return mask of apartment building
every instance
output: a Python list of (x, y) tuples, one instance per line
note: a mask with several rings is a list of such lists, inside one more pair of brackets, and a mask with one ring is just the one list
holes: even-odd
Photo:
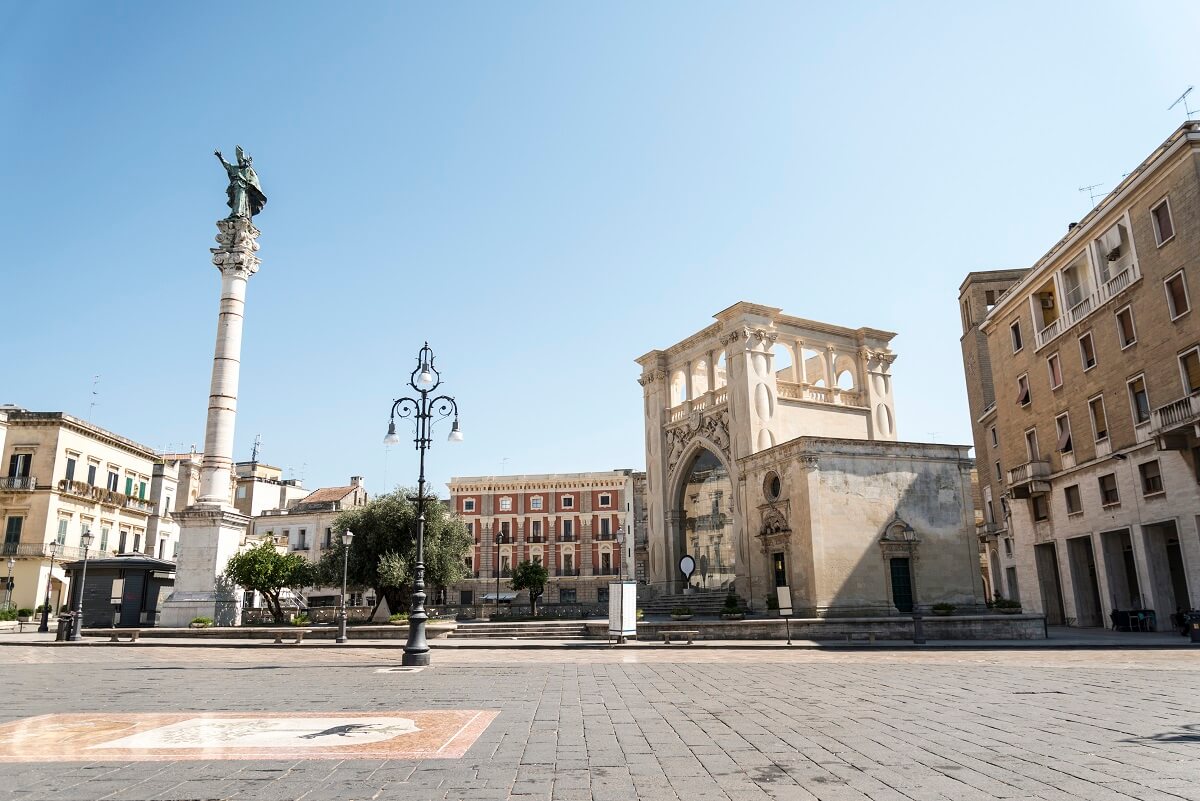
[(1172, 612), (1200, 605), (1200, 319), (1192, 310), (1200, 269), (1200, 122), (1187, 122), (1174, 132), (1030, 269), (970, 273), (960, 287), (963, 356), (980, 482), (980, 535), (987, 548), (987, 564), (994, 590), (1048, 616), (1048, 622), (1082, 626), (1125, 625), (1129, 611), (1141, 613), (1141, 626), (1156, 617), (1161, 629)]
[(502, 602), (516, 596), (506, 580), (520, 561), (545, 564), (550, 578), (542, 602), (549, 604), (603, 604), (608, 602), (608, 584), (623, 577), (633, 579), (632, 560), (623, 556), (621, 542), (631, 554), (635, 542), (623, 534), (633, 531), (633, 498), (635, 474), (631, 469), (601, 472), (477, 477), (455, 477), (449, 483), (451, 508), (465, 523), (474, 540), (473, 552), (467, 559), (470, 578), (450, 588), (447, 602), (465, 605), (496, 601), (497, 589)]
[[(4, 526), (3, 555), (13, 560), (14, 589), (12, 599), (17, 606), (33, 608), (44, 602), (49, 582), (51, 602), (56, 608), (66, 601), (64, 572), (61, 563), (82, 558), (81, 535), (92, 532), (91, 557), (103, 555), (172, 553), (179, 534), (168, 518), (178, 490), (173, 475), (155, 473), (158, 456), (150, 448), (62, 412), (34, 412), (14, 407), (6, 407), (6, 430), (0, 461), (8, 469), (0, 479), (0, 518)], [(51, 573), (51, 558), (54, 548), (57, 552)]]
[(233, 505), (243, 515), (255, 517), (269, 510), (285, 509), (310, 494), (299, 479), (284, 479), (282, 469), (256, 460), (235, 463), (233, 474)]

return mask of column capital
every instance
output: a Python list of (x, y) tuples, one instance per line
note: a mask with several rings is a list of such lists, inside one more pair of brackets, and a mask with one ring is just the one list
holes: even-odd
[(261, 233), (248, 218), (219, 219), (216, 224), (220, 232), (215, 238), (219, 247), (210, 249), (213, 263), (222, 273), (240, 273), (246, 278), (256, 273), (261, 262), (255, 254), (259, 249), (258, 237)]

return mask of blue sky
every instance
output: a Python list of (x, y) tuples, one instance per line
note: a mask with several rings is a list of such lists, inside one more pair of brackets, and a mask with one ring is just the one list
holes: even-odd
[(959, 346), (956, 289), (967, 271), (1031, 266), (1091, 204), (1079, 186), (1112, 187), (1184, 119), (1169, 103), (1200, 76), (1200, 3), (445, 3), (61, 3), (0, 4), (0, 218), (5, 326), (0, 401), (88, 416), (93, 376), (100, 375), (94, 422), (159, 449), (202, 443), (220, 279), (207, 254), (224, 204), (224, 176), (211, 151), (241, 144), (251, 153), (270, 202), (260, 217), (262, 269), (249, 283), (236, 458), (248, 459), (255, 434), (263, 437), (262, 459), (317, 487), (364, 474), (371, 489), (415, 480), (416, 456), (410, 447), (382, 448), (388, 411), (426, 338), (462, 411), (466, 442), (453, 448), (438, 436), (428, 462), (436, 488), (451, 476), (644, 467), (638, 356), (707, 326), (713, 314), (742, 298), (831, 323), (895, 330), (897, 422), (902, 439), (971, 442)]

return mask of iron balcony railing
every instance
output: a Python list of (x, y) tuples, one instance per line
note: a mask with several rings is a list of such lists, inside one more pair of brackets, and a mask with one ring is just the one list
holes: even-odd
[(555, 575), (561, 577), (576, 577), (580, 575), (580, 572), (578, 568), (572, 568), (570, 569), (558, 569), (555, 571)]
[(28, 476), (9, 476), (0, 478), (0, 490), (16, 490), (27, 491), (37, 489), (37, 481), (36, 477)]
[[(0, 555), (5, 556), (41, 558), (49, 559), (51, 555), (51, 543), (34, 543), (4, 542), (0, 548)], [(83, 549), (75, 546), (65, 546), (59, 546), (55, 559), (67, 561), (82, 559), (84, 555)], [(96, 558), (101, 555), (96, 547), (91, 547), (88, 552), (89, 558)]]

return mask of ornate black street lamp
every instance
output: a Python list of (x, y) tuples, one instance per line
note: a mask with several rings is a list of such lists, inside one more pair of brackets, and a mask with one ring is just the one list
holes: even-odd
[(418, 524), (417, 535), (417, 551), (411, 607), (409, 618), (409, 633), (402, 660), (403, 666), (425, 666), (431, 663), (425, 628), (428, 615), (423, 607), (426, 598), (424, 577), (425, 481), (425, 452), (431, 444), (431, 427), (434, 422), (448, 418), (453, 414), (454, 420), (447, 441), (460, 442), (464, 438), (459, 426), (458, 411), (454, 398), (445, 395), (429, 398), (441, 384), (440, 374), (434, 366), (434, 354), (426, 342), (418, 354), (418, 366), (410, 375), (409, 386), (419, 394), (419, 398), (403, 397), (394, 401), (391, 410), (387, 435), (384, 439), (384, 445), (394, 445), (401, 442), (396, 432), (395, 418), (413, 418), (415, 423), (414, 442), (419, 454), (419, 471), (417, 499)]
[(80, 641), (83, 622), (83, 599), (86, 582), (86, 573), (88, 558), (88, 551), (94, 535), (85, 529), (80, 539), (80, 544), (84, 551), (82, 569), (76, 601), (74, 626), (69, 639), (73, 641)]
[(347, 592), (348, 570), (348, 554), (354, 536), (353, 532), (348, 529), (341, 534), (341, 539), (344, 549), (343, 581), (339, 614), (339, 626), (338, 633), (335, 643), (340, 644), (347, 643)]
[(48, 546), (51, 558), (50, 570), (47, 579), (47, 585), (41, 621), (37, 632), (44, 633), (49, 632), (49, 617), (51, 594), (51, 588), (55, 558), (59, 555), (62, 546), (59, 542), (55, 541)]

